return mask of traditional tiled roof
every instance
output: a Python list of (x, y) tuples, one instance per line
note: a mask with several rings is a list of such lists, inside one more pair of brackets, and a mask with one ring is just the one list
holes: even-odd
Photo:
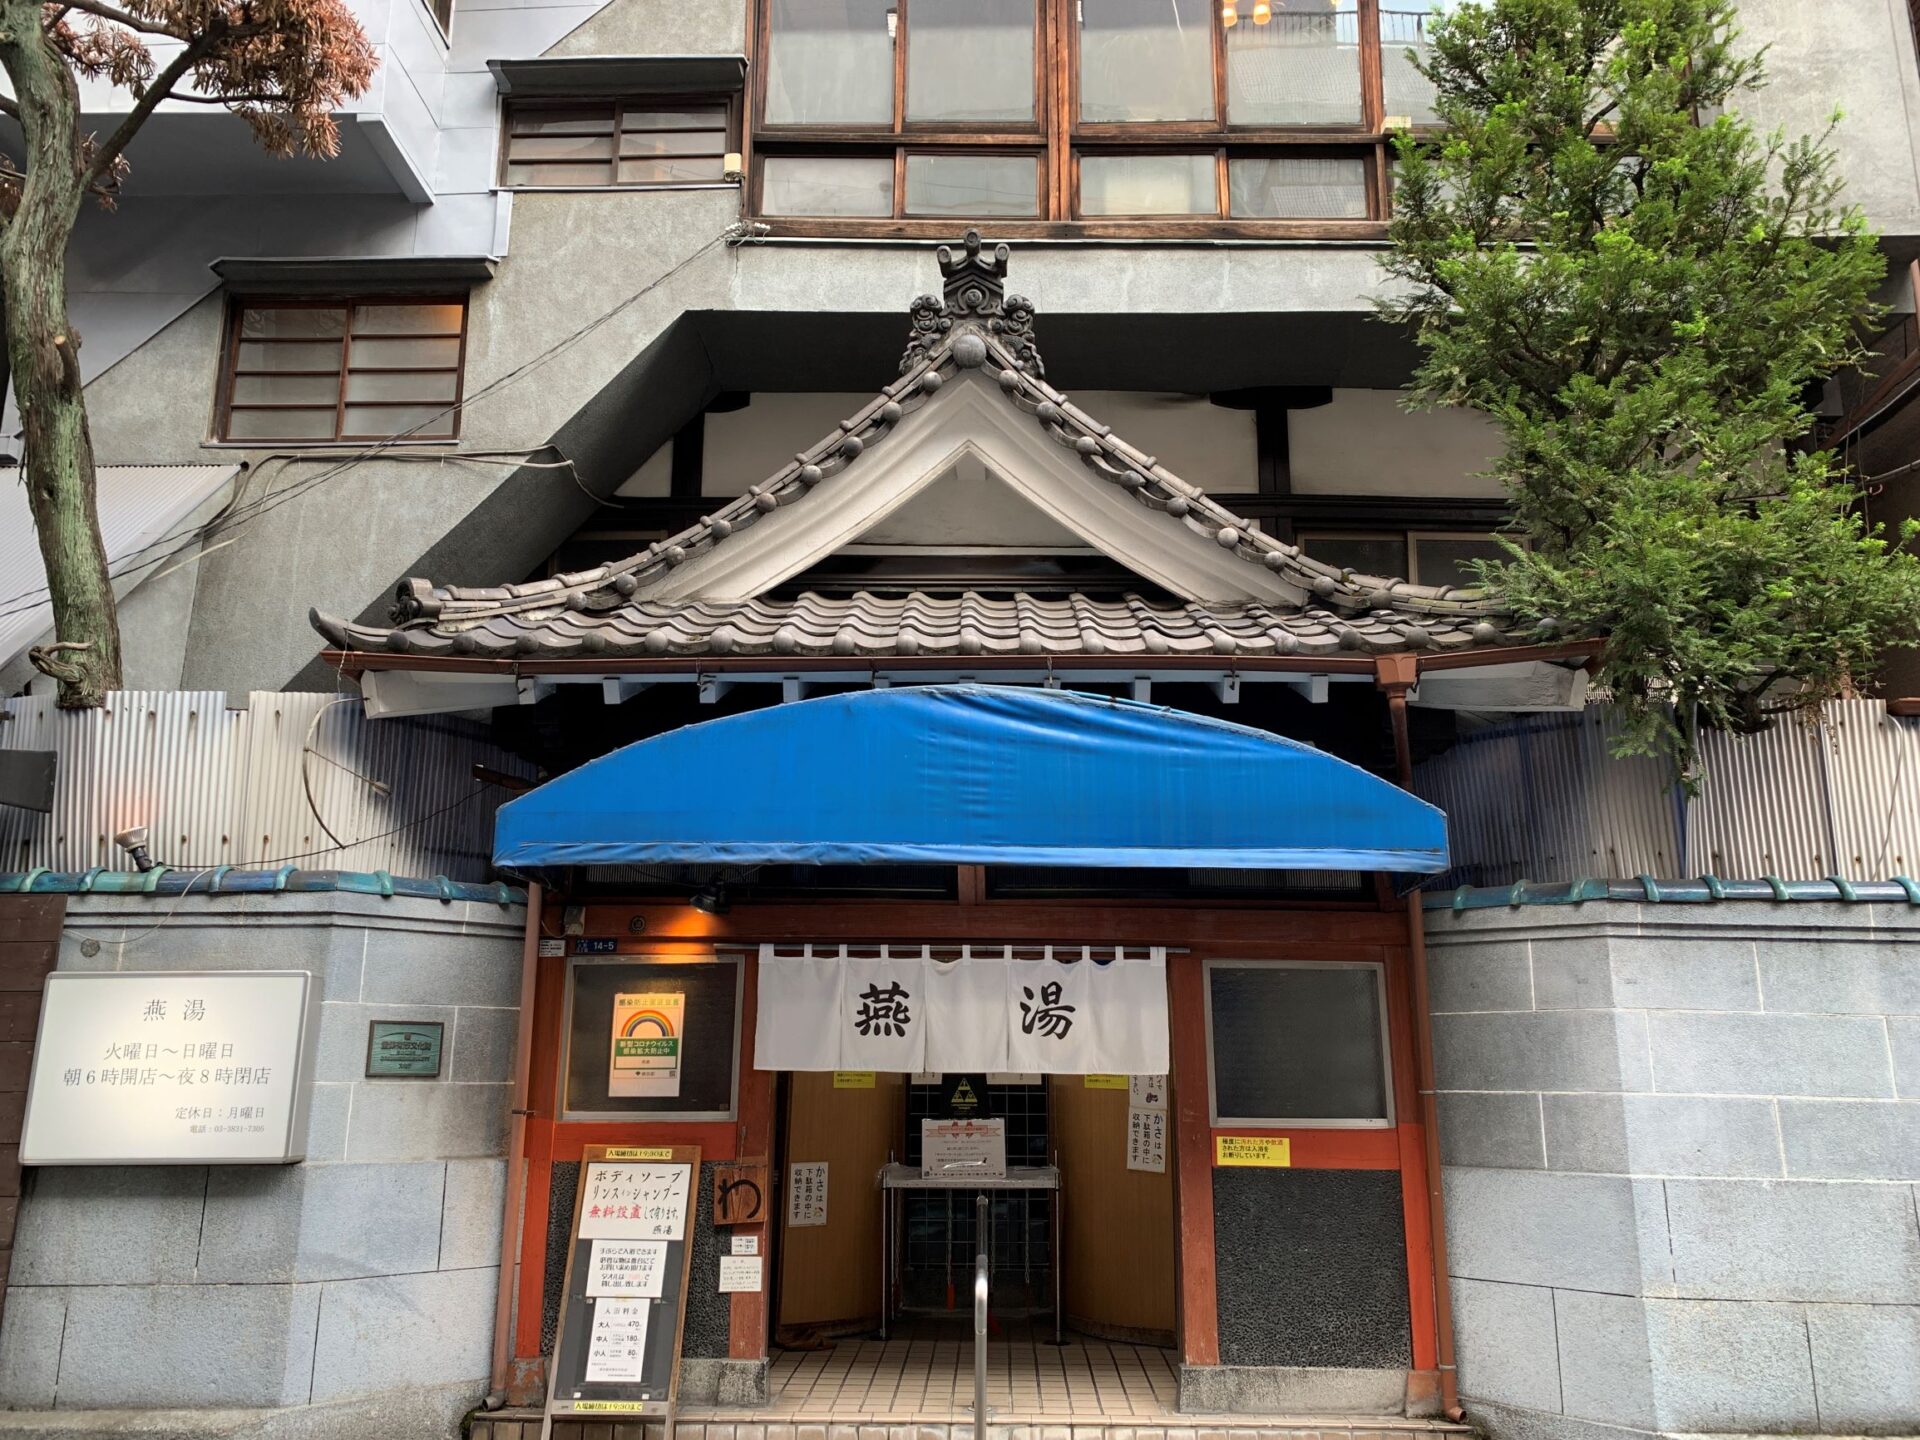
[[(791, 599), (656, 601), (640, 596), (604, 610), (551, 605), (480, 617), (456, 628), (419, 626), (404, 631), (406, 653), (510, 659), (531, 654), (557, 658), (736, 655), (872, 657), (910, 655), (1314, 656), (1346, 652), (1381, 653), (1409, 649), (1464, 649), (1483, 642), (1485, 622), (1463, 613), (1453, 623), (1434, 615), (1416, 622), (1388, 610), (1344, 614), (1312, 604), (1294, 611), (1257, 602), (1236, 604), (1156, 603), (1136, 595), (1110, 600), (1078, 595), (1060, 596), (860, 592), (846, 597), (806, 593)], [(395, 632), (321, 622), (327, 637), (345, 648), (370, 648)]]
[[(940, 247), (945, 294), (916, 298), (900, 377), (813, 446), (694, 525), (623, 559), (588, 570), (499, 587), (450, 587), (411, 577), (398, 588), (391, 628), (358, 625), (314, 613), (312, 623), (335, 647), (348, 650), (491, 657), (588, 655), (1022, 653), (1318, 654), (1345, 649), (1371, 652), (1488, 646), (1546, 638), (1538, 626), (1523, 627), (1479, 589), (1423, 586), (1326, 565), (1236, 516), (1083, 411), (1049, 383), (1032, 337), (1033, 305), (1004, 291), (1008, 247), (983, 255), (978, 235), (970, 231), (961, 250)], [(647, 592), (668, 574), (786, 506), (830, 499), (832, 482), (881, 445), (903, 420), (966, 370), (981, 372), (1052, 441), (1080, 458), (1092, 478), (1115, 486), (1152, 512), (1218, 544), (1223, 563), (1262, 566), (1298, 601), (1292, 609), (1259, 604), (1154, 606), (1143, 600), (921, 594), (731, 601), (649, 599)]]

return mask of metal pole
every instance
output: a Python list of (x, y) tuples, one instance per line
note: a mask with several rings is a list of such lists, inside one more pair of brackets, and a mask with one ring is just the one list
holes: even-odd
[(989, 1201), (986, 1193), (980, 1193), (976, 1201), (976, 1266), (974, 1284), (974, 1440), (987, 1440), (987, 1356), (989, 1277), (987, 1238), (989, 1227)]

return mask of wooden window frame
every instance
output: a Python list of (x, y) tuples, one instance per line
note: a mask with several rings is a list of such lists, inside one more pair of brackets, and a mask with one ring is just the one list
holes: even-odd
[[(613, 96), (562, 97), (527, 97), (516, 102), (510, 99), (501, 106), (496, 186), (503, 191), (558, 192), (636, 191), (724, 188), (736, 183), (725, 178), (725, 156), (740, 152), (742, 108), (739, 93), (680, 93), (640, 91)], [(714, 179), (622, 182), (619, 178), (624, 117), (628, 112), (719, 106), (723, 111), (721, 150), (722, 174)], [(513, 116), (531, 109), (609, 114), (612, 120), (612, 153), (607, 161), (609, 177), (603, 184), (572, 183), (544, 185), (508, 180), (511, 165), (580, 165), (594, 162), (571, 160), (512, 160)], [(706, 151), (687, 158), (706, 158)]]
[[(229, 303), (226, 338), (223, 345), (216, 422), (216, 443), (251, 447), (317, 447), (374, 443), (451, 444), (458, 441), (463, 418), (465, 358), (469, 327), (469, 298), (465, 293), (383, 294), (278, 295), (236, 296)], [(354, 366), (351, 355), (354, 340), (455, 338), (442, 332), (353, 332), (354, 308), (377, 305), (458, 306), (461, 317), (454, 366)], [(428, 435), (370, 434), (348, 432), (345, 427), (347, 409), (398, 409), (437, 405), (437, 401), (393, 400), (347, 400), (348, 381), (354, 373), (409, 374), (445, 374), (451, 369), (454, 379), (454, 399), (448, 403), (451, 423), (448, 433)], [(241, 343), (316, 343), (315, 337), (247, 337), (242, 333), (247, 310), (304, 309), (342, 311), (344, 324), (339, 339), (339, 364), (335, 370), (243, 372), (238, 368)], [(283, 402), (235, 402), (236, 382), (245, 375), (314, 376), (334, 375), (333, 433), (326, 437), (232, 437), (233, 411), (321, 411), (324, 405)]]
[[(948, 234), (959, 217), (918, 217), (905, 214), (904, 158), (908, 152), (992, 150), (1041, 156), (1041, 195), (1037, 218), (978, 216), (1008, 238), (1218, 238), (1384, 240), (1390, 213), (1391, 137), (1384, 129), (1381, 0), (1354, 0), (1360, 45), (1360, 122), (1352, 125), (1238, 125), (1227, 109), (1227, 33), (1219, 18), (1219, 0), (1209, 0), (1215, 117), (1206, 121), (1080, 121), (1080, 25), (1078, 0), (1035, 0), (1035, 123), (911, 121), (905, 116), (907, 59), (912, 42), (911, 6), (918, 0), (896, 0), (892, 116), (889, 125), (857, 126), (767, 123), (768, 65), (756, 64), (745, 107), (748, 211), (776, 234), (858, 238), (937, 238)], [(1086, 217), (1080, 211), (1079, 164), (1085, 154), (1174, 153), (1210, 150), (1215, 159), (1217, 204), (1214, 214)], [(1286, 156), (1359, 158), (1366, 162), (1367, 214), (1364, 218), (1313, 217), (1265, 218), (1231, 216), (1227, 166), (1232, 159)], [(760, 161), (764, 156), (891, 154), (896, 162), (893, 215), (882, 217), (766, 215)], [(770, 52), (772, 0), (754, 0), (752, 33), (758, 57)], [(1249, 24), (1250, 4), (1243, 4), (1241, 24)]]

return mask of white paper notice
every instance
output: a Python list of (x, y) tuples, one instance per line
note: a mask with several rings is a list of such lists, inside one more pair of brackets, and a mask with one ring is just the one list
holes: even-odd
[(664, 1270), (667, 1247), (666, 1241), (626, 1241), (597, 1239), (591, 1241), (590, 1266), (585, 1293), (590, 1296), (641, 1297), (657, 1298), (663, 1296)]
[(921, 1120), (922, 1177), (950, 1176), (963, 1178), (1004, 1179), (1007, 1172), (1005, 1120), (996, 1118), (949, 1121)]
[(1134, 1075), (1129, 1077), (1129, 1103), (1133, 1108), (1163, 1111), (1167, 1109), (1167, 1077), (1163, 1075)]
[(1134, 1106), (1129, 1109), (1126, 1165), (1129, 1170), (1163, 1174), (1166, 1169), (1166, 1143), (1167, 1115), (1164, 1109), (1153, 1110)]
[(738, 1256), (758, 1256), (760, 1252), (759, 1247), (759, 1236), (747, 1234), (736, 1234), (732, 1237), (731, 1254)]
[(757, 1256), (722, 1255), (719, 1259), (719, 1293), (759, 1292), (762, 1288), (762, 1259)]
[(790, 1167), (788, 1223), (790, 1227), (823, 1226), (827, 1223), (828, 1162), (795, 1162)]
[(685, 995), (681, 993), (617, 993), (613, 1006), (608, 1095), (620, 1097), (640, 1096), (671, 1097), (679, 1096), (683, 1055)]
[(584, 1379), (589, 1382), (639, 1382), (643, 1377), (643, 1372), (650, 1302), (644, 1299), (609, 1298), (596, 1301)]
[(582, 1239), (684, 1239), (692, 1167), (683, 1163), (638, 1163), (597, 1161), (588, 1163), (579, 1234)]

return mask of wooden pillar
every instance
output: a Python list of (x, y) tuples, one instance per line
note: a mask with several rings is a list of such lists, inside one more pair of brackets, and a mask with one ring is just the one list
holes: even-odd
[(1168, 957), (1171, 1088), (1174, 1107), (1175, 1209), (1178, 1240), (1178, 1339), (1181, 1364), (1216, 1365), (1220, 1362), (1212, 1176), (1212, 1147), (1204, 995), (1204, 971), (1200, 957), (1183, 952)]
[(737, 1155), (743, 1160), (765, 1159), (769, 1168), (763, 1184), (765, 1199), (761, 1224), (733, 1227), (722, 1232), (723, 1246), (731, 1235), (756, 1235), (762, 1260), (762, 1288), (756, 1292), (735, 1292), (730, 1307), (729, 1358), (751, 1360), (765, 1358), (769, 1352), (770, 1317), (769, 1300), (777, 1257), (772, 1254), (774, 1207), (780, 1190), (771, 1169), (774, 1115), (774, 1074), (753, 1068), (758, 986), (758, 954), (749, 952), (741, 961), (745, 968), (740, 1036), (737, 1136)]

